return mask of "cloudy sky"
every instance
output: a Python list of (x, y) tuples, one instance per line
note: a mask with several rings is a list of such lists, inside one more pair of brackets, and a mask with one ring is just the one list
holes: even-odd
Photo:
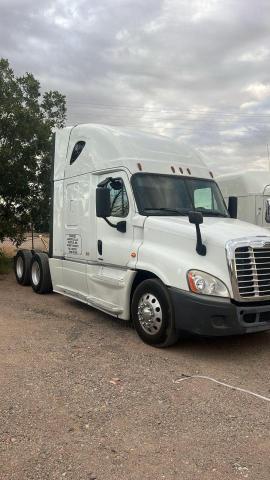
[(204, 153), (211, 168), (217, 173), (254, 168), (268, 168), (267, 145), (270, 141), (270, 0), (9, 0), (0, 0), (0, 56), (8, 58), (17, 75), (30, 71), (39, 79), (44, 90), (57, 89), (67, 96), (68, 124), (84, 122), (94, 122), (133, 127), (178, 138), (194, 146)]

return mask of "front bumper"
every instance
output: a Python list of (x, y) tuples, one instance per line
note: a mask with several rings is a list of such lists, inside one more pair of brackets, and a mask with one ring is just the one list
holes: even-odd
[(176, 329), (196, 334), (210, 336), (217, 336), (234, 335), (258, 332), (268, 330), (270, 330), (270, 304), (259, 304), (251, 306), (246, 304), (243, 305), (234, 303), (229, 299), (221, 298), (217, 297), (203, 296), (171, 287), (168, 287), (174, 308), (175, 318), (175, 325)]

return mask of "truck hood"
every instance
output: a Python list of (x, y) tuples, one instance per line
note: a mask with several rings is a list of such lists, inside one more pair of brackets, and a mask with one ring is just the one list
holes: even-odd
[[(224, 246), (228, 240), (238, 239), (246, 237), (263, 236), (263, 237), (268, 236), (270, 241), (269, 230), (252, 224), (235, 219), (218, 217), (204, 217), (204, 222), (200, 225), (203, 243), (208, 244), (213, 244), (224, 247)], [(189, 223), (188, 217), (170, 217), (164, 216), (156, 217), (152, 216), (147, 218), (145, 225), (146, 229), (148, 228), (163, 232), (165, 230), (169, 234), (182, 236), (194, 239), (196, 235), (195, 225)]]

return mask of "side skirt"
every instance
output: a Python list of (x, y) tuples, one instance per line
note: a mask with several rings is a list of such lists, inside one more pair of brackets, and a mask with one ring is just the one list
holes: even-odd
[(92, 297), (82, 295), (81, 293), (68, 290), (64, 287), (62, 287), (62, 288), (58, 286), (59, 287), (53, 290), (54, 292), (65, 296), (81, 302), (90, 306), (113, 316), (118, 317), (122, 312), (123, 314), (123, 309), (116, 305), (112, 304), (108, 302), (100, 302), (99, 299)]

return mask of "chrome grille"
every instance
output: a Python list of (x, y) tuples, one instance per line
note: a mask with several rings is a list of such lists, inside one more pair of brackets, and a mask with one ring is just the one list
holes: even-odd
[(235, 264), (235, 270), (240, 298), (265, 297), (270, 297), (270, 250), (269, 245), (265, 248), (254, 247), (250, 245), (248, 246), (235, 247), (235, 256), (234, 260)]

